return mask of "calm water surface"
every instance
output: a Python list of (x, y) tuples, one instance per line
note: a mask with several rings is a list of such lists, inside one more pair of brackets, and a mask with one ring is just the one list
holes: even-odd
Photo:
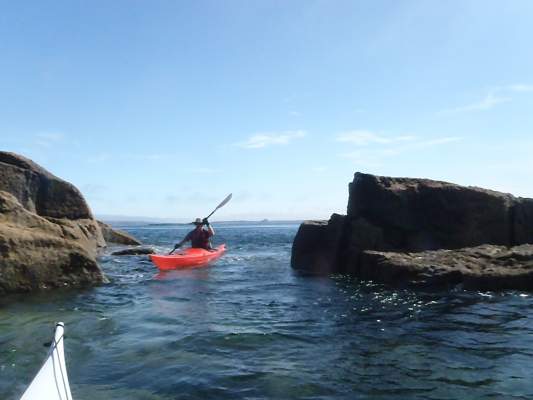
[[(481, 293), (456, 290), (450, 293), (395, 290), (338, 276), (327, 278), (306, 277), (294, 273), (289, 266), (291, 244), (298, 225), (233, 225), (218, 226), (216, 243), (228, 243), (228, 254), (208, 268), (159, 274), (145, 256), (116, 257), (104, 254), (101, 259), (103, 268), (111, 280), (110, 284), (82, 291), (63, 291), (22, 296), (9, 296), (0, 300), (0, 399), (18, 399), (42, 362), (47, 350), (42, 344), (50, 340), (54, 321), (66, 322), (66, 356), (74, 399), (427, 399), (533, 399), (533, 299), (527, 292)], [(154, 245), (161, 252), (166, 251), (186, 233), (187, 228), (139, 226), (127, 229), (146, 243)]]

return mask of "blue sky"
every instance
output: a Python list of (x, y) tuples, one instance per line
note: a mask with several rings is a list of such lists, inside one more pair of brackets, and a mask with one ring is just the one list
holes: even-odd
[(189, 1), (53, 1), (1, 2), (0, 24), (0, 148), (26, 155), (80, 188), (96, 214), (178, 218), (184, 220), (204, 215), (231, 191), (235, 196), (230, 204), (216, 214), (216, 219), (263, 218), (326, 218), (333, 212), (345, 213), (348, 184), (356, 171), (395, 176), (423, 177), (480, 186), (533, 198), (533, 149), (533, 1), (395, 1), (196, 1)]

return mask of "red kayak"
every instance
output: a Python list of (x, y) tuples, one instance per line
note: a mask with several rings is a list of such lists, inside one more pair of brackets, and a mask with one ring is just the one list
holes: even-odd
[(204, 266), (222, 256), (226, 249), (225, 244), (223, 244), (211, 250), (199, 248), (190, 248), (183, 250), (178, 253), (170, 255), (150, 255), (152, 262), (161, 270), (170, 270), (184, 268), (199, 267)]

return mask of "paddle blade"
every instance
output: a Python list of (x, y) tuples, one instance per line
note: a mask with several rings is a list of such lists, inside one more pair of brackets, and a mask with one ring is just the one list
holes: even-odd
[(213, 215), (218, 209), (222, 207), (230, 201), (232, 197), (232, 194), (230, 193), (213, 211), (205, 218), (207, 219)]
[(218, 209), (222, 207), (230, 201), (232, 197), (232, 193), (230, 193), (216, 208)]

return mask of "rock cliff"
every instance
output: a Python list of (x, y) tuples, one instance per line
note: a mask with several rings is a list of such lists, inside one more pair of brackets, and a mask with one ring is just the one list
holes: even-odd
[[(533, 243), (533, 199), (518, 198), (511, 195), (475, 187), (466, 187), (450, 183), (423, 179), (385, 177), (356, 173), (349, 189), (347, 216), (334, 214), (329, 221), (307, 221), (301, 225), (293, 244), (291, 264), (294, 268), (315, 273), (349, 273), (359, 277), (389, 283), (427, 284), (466, 283), (470, 286), (533, 288), (530, 275), (533, 271), (533, 246), (525, 245)], [(504, 253), (509, 256), (502, 262)], [(494, 258), (496, 248), (499, 256)]]

